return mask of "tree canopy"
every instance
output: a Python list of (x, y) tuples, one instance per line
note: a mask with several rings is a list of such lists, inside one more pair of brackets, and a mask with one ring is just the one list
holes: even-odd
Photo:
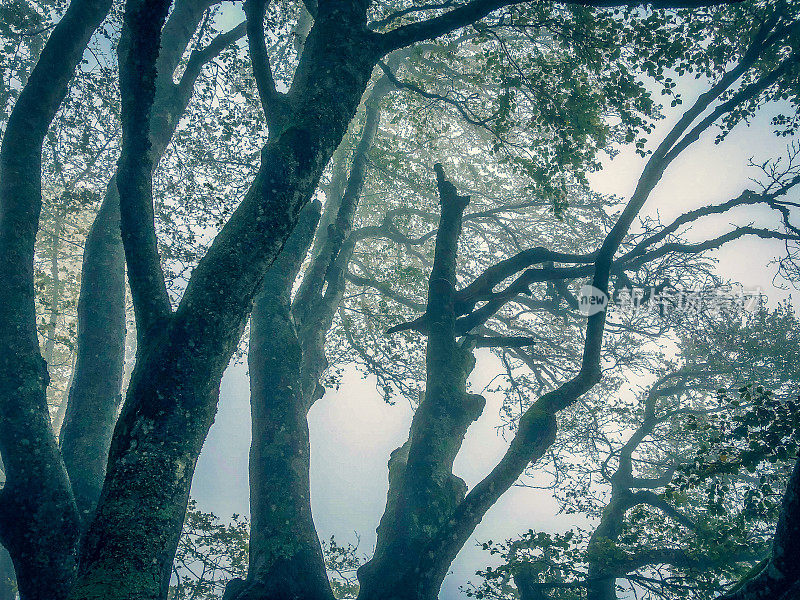
[[(798, 538), (797, 320), (791, 305), (719, 308), (737, 289), (716, 270), (715, 252), (741, 240), (770, 240), (783, 246), (773, 267), (779, 282), (797, 284), (797, 220), (800, 5), (792, 0), (506, 1), (246, 0), (243, 5), (211, 0), (16, 0), (1, 8), (0, 172), (0, 443), (4, 480), (0, 496), (0, 539), (14, 567), (1, 560), (3, 592), (31, 599), (297, 598), (436, 599), (449, 568), (488, 511), (511, 488), (544, 469), (563, 511), (591, 519), (592, 528), (529, 533), (485, 548), (502, 560), (464, 590), (475, 597), (610, 600), (627, 591), (652, 597), (794, 598), (800, 583), (793, 556)], [(352, 367), (375, 377), (384, 400), (414, 407), (408, 439), (387, 458), (388, 494), (373, 553), (319, 538), (312, 515), (308, 411)], [(224, 523), (188, 501), (195, 466), (220, 401), (220, 381), (229, 363), (247, 356), (252, 428), (249, 519)], [(751, 158), (752, 183), (671, 218), (661, 218), (653, 196), (665, 173), (676, 171), (702, 138), (724, 147), (733, 133), (766, 118), (769, 132), (788, 141), (785, 153)], [(470, 487), (452, 469), (467, 432), (487, 405), (469, 384), (479, 348), (493, 352), (508, 449), (481, 481)], [(643, 166), (628, 197), (597, 193), (592, 178), (622, 152), (640, 155)]]

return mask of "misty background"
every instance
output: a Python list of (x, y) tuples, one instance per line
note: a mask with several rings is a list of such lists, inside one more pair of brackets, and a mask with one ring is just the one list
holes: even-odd
[[(371, 556), (376, 538), (375, 531), (384, 509), (388, 484), (387, 462), (392, 451), (406, 441), (412, 414), (410, 403), (400, 400), (388, 406), (377, 391), (374, 378), (349, 367), (338, 390), (330, 390), (314, 404), (308, 416), (311, 438), (311, 483), (314, 520), (321, 540), (335, 536), (338, 543), (358, 543), (358, 554)], [(786, 142), (773, 134), (770, 120), (775, 111), (765, 111), (747, 127), (739, 124), (719, 147), (714, 144), (715, 129), (710, 131), (673, 162), (642, 211), (641, 217), (658, 214), (665, 223), (691, 209), (737, 197), (743, 188), (759, 189), (749, 178), (759, 175), (748, 163), (786, 155)], [(222, 381), (218, 414), (201, 453), (191, 491), (201, 510), (210, 511), (226, 521), (233, 513), (249, 516), (248, 463), (250, 436), (249, 381), (244, 357), (229, 367)], [(514, 486), (490, 510), (452, 566), (439, 597), (445, 600), (464, 597), (459, 588), (476, 579), (475, 571), (493, 563), (492, 557), (476, 545), (480, 542), (507, 539), (529, 529), (553, 532), (581, 524), (579, 515), (558, 515), (558, 506), (549, 491)], [(485, 395), (487, 404), (482, 416), (469, 429), (453, 471), (472, 487), (498, 462), (508, 444), (500, 427), (501, 395), (482, 391), (499, 372), (499, 361), (487, 350), (478, 350), (477, 365), (470, 378), (471, 389)], [(782, 253), (782, 242), (750, 237), (727, 244), (713, 255), (718, 261), (718, 274), (751, 290), (762, 290), (770, 307), (792, 296), (784, 281), (774, 279), (777, 268), (769, 263)], [(603, 169), (589, 177), (594, 191), (627, 199), (633, 190), (646, 160), (627, 148), (613, 159), (605, 158)], [(710, 238), (735, 220), (735, 210), (725, 214), (701, 220), (687, 238)], [(681, 114), (679, 110), (666, 108), (664, 117), (648, 139), (658, 141)], [(743, 208), (755, 223), (772, 224), (773, 215), (755, 213), (751, 206)], [(701, 78), (694, 89), (683, 89), (684, 105), (694, 100), (706, 83)]]

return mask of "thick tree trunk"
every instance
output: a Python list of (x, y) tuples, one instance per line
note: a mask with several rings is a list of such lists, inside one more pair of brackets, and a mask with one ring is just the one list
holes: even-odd
[(6, 484), (0, 494), (0, 537), (13, 559), (21, 596), (25, 600), (60, 600), (66, 596), (75, 574), (75, 551), (78, 538), (78, 516), (69, 481), (51, 426), (45, 393), (49, 379), (46, 365), (40, 353), (36, 326), (33, 267), (34, 249), (41, 207), (41, 155), (44, 136), (66, 93), (75, 68), (90, 37), (110, 9), (110, 0), (73, 0), (64, 16), (55, 27), (10, 116), (0, 150), (0, 325), (0, 446), (7, 477)]
[[(77, 354), (65, 420), (60, 438), (62, 451), (82, 520), (90, 516), (99, 497), (105, 473), (109, 447), (121, 399), (125, 350), (125, 259), (120, 230), (119, 194), (115, 174), (108, 183), (104, 199), (87, 237), (83, 257), (81, 287), (78, 305), (78, 327)], [(154, 167), (158, 164), (190, 99), (194, 82), (203, 63), (216, 55), (228, 41), (224, 34), (205, 51), (194, 53), (179, 85), (173, 82), (172, 75), (203, 15), (210, 4), (209, 0), (178, 0), (163, 30), (154, 107), (151, 114), (150, 151)]]
[(77, 353), (73, 379), (60, 438), (62, 453), (82, 520), (86, 519), (91, 513), (99, 496), (102, 485), (113, 427), (121, 400), (126, 328), (125, 303), (125, 272), (124, 253), (119, 231), (119, 198), (114, 177), (108, 185), (103, 202), (88, 234), (84, 250), (80, 292), (77, 310), (78, 320)]
[[(250, 191), (196, 269), (176, 312), (151, 325), (146, 343), (139, 345), (138, 358), (111, 445), (108, 470), (98, 506), (84, 544), (79, 577), (72, 599), (158, 599), (166, 595), (171, 565), (183, 521), (192, 474), (202, 443), (213, 420), (221, 377), (238, 342), (264, 274), (278, 255), (318, 183), (320, 175), (353, 116), (379, 54), (364, 24), (365, 8), (348, 3), (330, 3), (325, 10), (337, 9), (336, 14), (320, 14), (309, 36), (295, 79), (292, 116), (282, 130), (276, 132), (262, 153), (262, 167)], [(144, 285), (151, 265), (128, 261), (131, 284)]]
[(452, 466), (468, 427), (482, 413), (484, 398), (466, 392), (466, 380), (475, 363), (470, 345), (456, 342), (454, 300), (456, 273), (456, 255), (463, 214), (470, 198), (457, 195), (455, 187), (445, 179), (441, 165), (436, 165), (442, 212), (436, 239), (434, 263), (429, 282), (427, 313), (430, 325), (426, 359), (426, 390), (412, 421), (409, 442), (393, 454), (390, 463), (390, 487), (386, 510), (380, 524), (375, 556), (358, 571), (361, 588), (359, 596), (362, 600), (428, 598), (435, 598), (447, 570), (437, 569), (438, 584), (423, 589), (418, 583), (420, 570), (436, 566), (424, 554), (423, 550), (442, 523), (448, 519), (466, 492), (466, 484), (452, 473)]

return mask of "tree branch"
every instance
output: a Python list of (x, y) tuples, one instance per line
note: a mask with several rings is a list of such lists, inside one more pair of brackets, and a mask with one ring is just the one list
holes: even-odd
[(758, 560), (762, 555), (751, 549), (744, 549), (732, 556), (729, 552), (714, 560), (701, 556), (696, 555), (686, 549), (674, 548), (644, 548), (632, 553), (626, 553), (622, 556), (614, 558), (610, 569), (616, 571), (618, 576), (626, 575), (638, 569), (652, 565), (664, 564), (683, 569), (706, 569), (718, 564), (728, 564), (732, 562), (744, 562)]
[[(476, 22), (495, 10), (506, 7), (524, 3), (528, 0), (473, 0), (448, 12), (433, 18), (419, 22), (402, 26), (382, 34), (382, 47), (389, 51), (410, 45), (423, 40), (432, 39)], [(654, 0), (647, 2), (616, 0), (568, 0), (564, 3), (603, 8), (643, 5), (649, 5), (656, 9), (685, 8), (699, 8), (736, 3), (742, 0)]]
[[(429, 555), (439, 557), (443, 561), (451, 561), (487, 511), (514, 482), (529, 464), (539, 459), (556, 437), (556, 413), (573, 403), (601, 379), (600, 358), (607, 311), (603, 310), (588, 317), (580, 371), (577, 375), (554, 390), (540, 397), (520, 418), (517, 433), (503, 457), (491, 472), (470, 491), (428, 546)], [(624, 239), (634, 219), (658, 182), (669, 163), (664, 158), (676, 141), (698, 116), (754, 63), (760, 52), (769, 28), (765, 25), (756, 34), (750, 48), (738, 65), (726, 74), (688, 110), (663, 140), (643, 170), (635, 191), (619, 219), (606, 237), (595, 257), (592, 285), (606, 294), (614, 255)], [(471, 6), (473, 11), (479, 3), (484, 8), (491, 3), (473, 2), (442, 17), (425, 23), (447, 23), (447, 16)], [(396, 30), (416, 31), (422, 35), (430, 30), (406, 29), (411, 26)]]
[(641, 490), (636, 492), (632, 496), (632, 501), (638, 504), (646, 504), (659, 510), (667, 516), (688, 529), (695, 531), (698, 529), (697, 523), (687, 516), (682, 513), (658, 495), (650, 490)]
[(381, 29), (391, 24), (395, 21), (405, 16), (418, 12), (422, 12), (452, 7), (454, 3), (453, 0), (446, 0), (441, 2), (409, 7), (399, 10), (393, 12), (381, 19), (368, 24), (369, 28), (374, 30)]
[(794, 600), (800, 587), (800, 562), (796, 560), (800, 552), (800, 459), (795, 464), (784, 494), (774, 537), (771, 557), (727, 594), (723, 595), (719, 600)]
[[(278, 92), (270, 64), (265, 38), (264, 21), (266, 12), (271, 0), (246, 0), (244, 7), (248, 42), (252, 68), (262, 106), (270, 129), (275, 129), (286, 118), (287, 104), (284, 95)], [(271, 131), (272, 136), (275, 131)]]
[(485, 336), (477, 335), (464, 336), (468, 342), (473, 342), (476, 348), (516, 348), (536, 345), (536, 340), (531, 337), (500, 335)]
[(71, 81), (91, 36), (109, 12), (111, 0), (72, 0), (59, 22), (55, 25), (6, 122), (0, 149), (0, 327), (0, 446), (6, 480), (0, 494), (0, 539), (13, 558), (19, 591), (22, 597), (62, 599), (67, 597), (75, 575), (80, 519), (65, 466), (52, 430), (46, 395), (49, 380), (48, 367), (42, 358), (37, 333), (34, 279), (35, 247), (42, 203), (42, 146), (48, 130), (67, 93)]
[(132, 0), (126, 3), (123, 31), (119, 46), (120, 82), (123, 138), (117, 176), (117, 185), (120, 195), (120, 206), (122, 237), (140, 341), (146, 340), (158, 324), (172, 313), (163, 271), (160, 265), (155, 228), (152, 191), (153, 159), (151, 155), (150, 128), (150, 113), (155, 99), (157, 70), (156, 65), (161, 40), (160, 33), (170, 5), (169, 0), (150, 2), (143, 0)]
[(383, 34), (381, 38), (381, 46), (388, 51), (407, 46), (417, 42), (438, 37), (444, 34), (474, 23), (480, 20), (493, 11), (506, 6), (524, 3), (527, 0), (474, 0), (436, 17), (423, 21), (402, 26)]
[(238, 25), (229, 31), (218, 35), (203, 49), (194, 49), (187, 62), (185, 71), (177, 85), (180, 96), (186, 96), (190, 95), (196, 80), (203, 66), (218, 57), (226, 47), (242, 38), (245, 34), (247, 29), (247, 22), (243, 22)]

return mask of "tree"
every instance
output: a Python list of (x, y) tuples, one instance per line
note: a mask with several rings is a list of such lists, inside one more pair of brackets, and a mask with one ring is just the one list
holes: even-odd
[(53, 31), (15, 104), (6, 126), (0, 151), (0, 196), (2, 204), (2, 223), (0, 235), (1, 276), (4, 283), (0, 335), (5, 352), (0, 367), (2, 406), (0, 448), (6, 473), (6, 483), (2, 492), (2, 538), (13, 559), (21, 593), (27, 597), (66, 597), (75, 567), (78, 517), (61, 457), (52, 433), (46, 401), (47, 372), (40, 353), (36, 330), (33, 282), (33, 257), (41, 199), (41, 148), (49, 125), (65, 94), (69, 80), (91, 34), (109, 10), (109, 2), (77, 2), (72, 4)]
[[(798, 414), (796, 405), (797, 363), (793, 340), (797, 334), (796, 318), (790, 306), (781, 306), (772, 313), (761, 307), (743, 325), (740, 312), (714, 316), (683, 338), (679, 365), (668, 365), (638, 403), (610, 399), (579, 408), (558, 444), (564, 448), (583, 448), (576, 457), (559, 448), (552, 452), (554, 491), (566, 513), (583, 513), (599, 520), (591, 532), (571, 530), (565, 536), (529, 533), (500, 545), (484, 544), (506, 560), (501, 567), (484, 571), (485, 582), (470, 593), (483, 598), (517, 593), (522, 597), (583, 597), (581, 587), (589, 598), (617, 598), (618, 579), (655, 597), (704, 597), (721, 592), (767, 555), (780, 503), (780, 489), (785, 487), (794, 459)], [(774, 394), (758, 384), (768, 385)]]
[[(264, 275), (280, 254), (358, 106), (377, 61), (387, 53), (476, 22), (494, 10), (513, 3), (478, 0), (445, 9), (441, 14), (379, 33), (367, 28), (368, 2), (309, 2), (308, 8), (314, 19), (288, 93), (279, 92), (265, 50), (263, 17), (267, 2), (249, 4), (247, 25), (251, 58), (269, 130), (258, 173), (245, 197), (197, 265), (174, 311), (158, 255), (152, 191), (153, 169), (157, 156), (152, 117), (158, 115), (158, 64), (170, 2), (127, 2), (119, 53), (123, 137), (116, 178), (122, 237), (137, 326), (137, 360), (111, 443), (104, 484), (81, 547), (77, 582), (72, 587), (80, 518), (64, 462), (50, 430), (45, 398), (46, 374), (36, 338), (32, 267), (18, 273), (16, 265), (32, 265), (41, 194), (39, 182), (42, 142), (86, 41), (109, 7), (75, 1), (56, 27), (10, 116), (0, 158), (2, 216), (0, 240), (4, 279), (0, 332), (4, 347), (11, 348), (0, 368), (0, 447), (9, 477), (2, 493), (4, 525), (19, 524), (4, 533), (25, 598), (162, 597), (166, 594), (195, 461), (214, 414), (221, 375), (235, 349)], [(606, 292), (615, 254), (629, 225), (669, 162), (716, 119), (732, 113), (730, 125), (754, 108), (768, 97), (786, 95), (776, 84), (791, 80), (793, 56), (784, 56), (784, 41), (794, 30), (793, 14), (768, 16), (739, 63), (702, 97), (655, 153), (635, 195), (595, 257), (577, 261), (577, 274), (595, 272), (593, 285)], [(570, 403), (596, 381), (604, 315), (589, 319), (583, 365), (577, 377), (556, 391), (548, 393), (520, 425), (520, 434), (497, 472), (501, 485), (484, 485), (456, 508), (458, 532), (439, 531), (431, 543), (447, 540), (438, 563), (397, 594), (435, 595), (444, 569), (485, 510), (548, 443), (554, 411)], [(689, 125), (744, 73), (746, 82), (689, 132)], [(419, 501), (434, 490), (421, 472)], [(44, 85), (43, 72), (56, 73), (57, 86)], [(369, 569), (375, 574), (390, 567), (373, 560)], [(408, 460), (422, 460), (412, 440)], [(36, 115), (35, 127), (24, 127), (20, 120)], [(400, 577), (411, 576), (405, 567), (416, 559), (408, 554)], [(65, 31), (85, 33), (64, 43)], [(454, 435), (468, 424), (460, 415)], [(458, 444), (453, 443), (445, 453), (441, 467)], [(364, 597), (378, 592), (362, 585)], [(657, 6), (702, 4), (663, 2)], [(781, 195), (764, 195), (768, 203)], [(38, 576), (44, 564), (48, 577)]]
[[(310, 513), (307, 466), (308, 447), (305, 414), (316, 398), (318, 375), (324, 367), (321, 342), (341, 297), (343, 271), (347, 268), (354, 245), (367, 237), (386, 237), (402, 240), (404, 236), (385, 221), (381, 227), (366, 227), (353, 231), (347, 243), (342, 244), (352, 223), (363, 177), (363, 156), (375, 128), (374, 104), (378, 89), (386, 85), (384, 79), (398, 82), (392, 68), (386, 67), (382, 81), (376, 84), (368, 101), (363, 135), (355, 152), (348, 184), (339, 163), (335, 162), (323, 221), (330, 223), (316, 239), (311, 266), (306, 270), (296, 298), (290, 298), (300, 266), (310, 243), (316, 216), (308, 214), (309, 223), (297, 229), (298, 238), (291, 239), (267, 276), (251, 322), (250, 371), (254, 424), (251, 457), (251, 507), (254, 517), (251, 563), (259, 567), (249, 573), (247, 582), (230, 588), (231, 597), (243, 598), (293, 589), (296, 595), (330, 597), (319, 547)], [(285, 524), (290, 513), (296, 516), (290, 529)], [(292, 496), (286, 497), (285, 489), (296, 490)], [(295, 461), (297, 456), (305, 457), (302, 463)], [(314, 574), (299, 577), (298, 572)], [(422, 239), (432, 237), (429, 231)]]

